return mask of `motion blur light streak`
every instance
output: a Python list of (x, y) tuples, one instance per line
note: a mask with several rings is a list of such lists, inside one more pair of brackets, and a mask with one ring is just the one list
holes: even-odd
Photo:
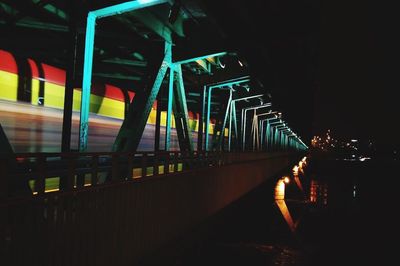
[[(60, 152), (61, 140), (65, 83), (65, 70), (39, 62), (35, 62), (27, 58), (31, 72), (30, 76), (19, 73), (16, 61), (13, 54), (0, 49), (0, 97), (0, 122), (15, 152)], [(110, 151), (113, 143), (124, 118), (125, 108), (125, 102), (133, 100), (135, 93), (129, 89), (127, 96), (123, 93), (121, 88), (108, 84), (100, 84), (96, 83), (91, 86), (90, 103), (88, 151)], [(139, 151), (151, 151), (154, 147), (154, 140), (156, 117), (156, 103), (151, 110), (139, 146)], [(81, 102), (81, 88), (74, 88), (71, 136), (72, 147), (77, 147), (79, 123), (79, 113)], [(32, 86), (27, 88), (28, 92), (31, 96), (26, 102), (17, 99), (18, 81), (21, 77), (31, 81)], [(199, 115), (189, 111), (189, 125), (195, 144), (197, 140), (198, 122)], [(43, 78), (39, 78), (44, 82), (43, 98), (40, 96), (38, 69), (39, 64), (44, 69)], [(161, 136), (165, 135), (165, 129), (167, 117), (166, 111), (161, 111)], [(171, 150), (179, 149), (175, 129), (172, 129)], [(212, 119), (207, 129), (209, 138), (214, 134), (214, 122)], [(172, 113), (171, 126), (175, 128), (175, 120)], [(159, 143), (162, 147), (165, 142), (162, 137)]]
[[(27, 103), (3, 101), (0, 100), (0, 120), (7, 136), (15, 152), (60, 152), (62, 114), (62, 110), (40, 106), (34, 106)], [(122, 120), (98, 115), (94, 114), (90, 114), (89, 121), (90, 132), (89, 137), (89, 151), (109, 151), (122, 122)], [(139, 146), (139, 150), (144, 151), (152, 151), (154, 147), (154, 134), (155, 126), (152, 124), (147, 124)], [(77, 147), (79, 117), (79, 113), (74, 112), (72, 118), (72, 134), (71, 143), (73, 147)], [(172, 131), (171, 146), (172, 150), (179, 150), (175, 128)], [(192, 131), (195, 144), (197, 140), (197, 133)], [(165, 134), (165, 128), (161, 127), (161, 135)]]

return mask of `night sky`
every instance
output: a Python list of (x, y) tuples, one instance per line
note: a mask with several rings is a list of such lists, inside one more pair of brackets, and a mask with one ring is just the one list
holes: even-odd
[(327, 129), (331, 129), (335, 137), (342, 139), (358, 138), (362, 140), (371, 140), (380, 147), (400, 146), (397, 130), (399, 122), (396, 91), (400, 89), (399, 84), (400, 76), (398, 54), (399, 47), (394, 40), (399, 31), (396, 27), (394, 9), (377, 3), (349, 3), (349, 1), (326, 3), (311, 0), (289, 1), (274, 0), (264, 1), (249, 1), (247, 5), (242, 1), (233, 0), (223, 5), (213, 7), (218, 23), (226, 28), (230, 37), (247, 56), (255, 74), (260, 77), (272, 93), (274, 106), (282, 110), (290, 126), (308, 142), (312, 135), (325, 133)]
[(316, 91), (314, 100), (315, 104), (313, 130), (318, 133), (328, 128), (332, 129), (339, 138), (354, 138), (371, 139), (379, 146), (399, 146), (400, 143), (397, 130), (399, 109), (396, 103), (398, 98), (395, 93), (399, 88), (399, 82), (397, 78), (399, 71), (395, 63), (398, 58), (394, 53), (395, 49), (394, 35), (395, 31), (393, 18), (398, 17), (391, 14), (389, 7), (385, 7), (381, 4), (368, 5), (365, 3), (361, 5), (353, 4), (333, 4), (324, 7), (322, 11), (320, 61), (320, 85)]

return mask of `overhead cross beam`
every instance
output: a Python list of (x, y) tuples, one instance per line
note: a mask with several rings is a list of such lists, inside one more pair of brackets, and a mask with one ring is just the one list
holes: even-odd
[(6, 0), (2, 0), (10, 6), (17, 9), (19, 12), (13, 19), (13, 23), (16, 23), (26, 17), (32, 17), (36, 18), (38, 17), (42, 20), (47, 20), (45, 21), (57, 23), (66, 24), (68, 17), (66, 13), (62, 10), (51, 4), (49, 0), (30, 0), (24, 1)]

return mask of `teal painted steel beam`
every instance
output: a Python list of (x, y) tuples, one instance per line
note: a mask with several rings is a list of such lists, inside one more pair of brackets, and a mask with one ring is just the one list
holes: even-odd
[(206, 126), (205, 133), (205, 150), (208, 151), (209, 149), (209, 126), (210, 124), (211, 106), (212, 90), (216, 88), (220, 88), (226, 86), (231, 86), (239, 84), (246, 82), (249, 82), (250, 80), (249, 76), (243, 76), (245, 77), (241, 77), (231, 80), (218, 82), (207, 86), (207, 90), (206, 95), (207, 102), (205, 128)]
[(259, 98), (265, 95), (263, 94), (257, 94), (259, 95), (255, 95), (239, 98), (231, 100), (234, 102), (240, 101), (247, 100), (255, 98)]
[[(268, 118), (266, 119), (265, 119), (269, 128), (269, 139), (268, 137), (269, 142), (268, 146), (269, 150), (275, 149), (276, 147), (276, 131), (275, 127), (279, 125), (285, 123), (279, 118)], [(279, 121), (273, 122), (268, 122), (272, 120), (277, 120), (275, 119), (279, 119)]]
[(211, 87), (208, 91), (206, 96), (207, 100), (206, 116), (205, 127), (206, 127), (205, 132), (205, 151), (209, 151), (209, 128), (210, 124), (211, 106), (211, 97), (212, 89)]
[(271, 138), (271, 125), (270, 127), (269, 123), (267, 123), (266, 130), (266, 149), (269, 150), (271, 141), (270, 142)]
[[(176, 125), (178, 130), (183, 131), (177, 135), (184, 138), (179, 140), (181, 151), (186, 151), (193, 152), (192, 136), (191, 131), (189, 125), (189, 119), (188, 115), (187, 102), (186, 98), (184, 85), (181, 64), (173, 64), (176, 74), (176, 94), (174, 94), (174, 100), (175, 106), (179, 109), (175, 116), (175, 120), (177, 121)], [(176, 120), (178, 119), (181, 123)]]
[(229, 123), (228, 140), (228, 151), (231, 151), (231, 147), (232, 131), (232, 125), (233, 109), (232, 100), (231, 98), (230, 108)]
[(92, 11), (97, 18), (102, 18), (117, 15), (128, 12), (148, 7), (169, 2), (168, 0), (138, 0), (134, 1), (130, 1), (103, 8), (93, 11)]
[[(262, 138), (262, 142), (261, 142), (265, 147), (266, 151), (268, 148), (268, 147), (270, 140), (269, 141), (270, 135), (269, 137), (270, 131), (270, 125), (269, 121), (278, 119), (280, 118), (274, 117), (272, 118), (270, 118), (260, 119), (261, 125), (262, 135), (261, 133)], [(278, 112), (270, 112), (266, 113), (257, 115), (260, 116), (267, 115), (276, 113)], [(265, 135), (263, 132), (265, 127)]]
[(261, 120), (259, 118), (258, 121), (258, 126), (260, 135), (259, 140), (260, 138), (260, 148), (262, 147), (263, 133), (264, 131), (262, 125), (263, 124)]
[(205, 127), (204, 123), (206, 114), (206, 86), (203, 86), (203, 90), (201, 94), (201, 116), (199, 117), (198, 136), (198, 144), (197, 142), (198, 147), (198, 151), (203, 151), (204, 149), (204, 125)]
[(194, 62), (198, 60), (203, 60), (212, 57), (223, 56), (227, 54), (226, 52), (218, 52), (220, 53), (215, 53), (207, 55), (197, 57), (188, 59), (187, 60), (183, 60), (175, 62), (172, 63), (176, 64), (180, 64), (180, 65), (189, 63)]
[(93, 59), (94, 44), (96, 20), (97, 19), (115, 15), (156, 5), (168, 2), (167, 0), (139, 0), (135, 1), (131, 1), (96, 10), (88, 12), (86, 28), (85, 45), (84, 59), (83, 76), (81, 99), (80, 119), (79, 136), (79, 151), (85, 151), (87, 148), (90, 101), (91, 81), (92, 77)]
[(221, 131), (219, 138), (219, 145), (218, 149), (220, 149), (221, 151), (222, 148), (225, 135), (224, 134), (227, 122), (228, 117), (230, 118), (231, 103), (232, 99), (232, 90), (229, 90), (230, 93), (226, 107), (226, 109), (224, 119), (222, 126)]
[(159, 91), (166, 73), (171, 63), (172, 48), (170, 43), (165, 42), (164, 57), (162, 61), (150, 90), (141, 92), (136, 95), (130, 106), (127, 116), (123, 122), (120, 130), (113, 146), (113, 151), (128, 152), (135, 152), (138, 146), (152, 107)]
[(252, 110), (256, 111), (257, 109), (271, 107), (272, 105), (271, 103), (268, 103), (260, 105), (244, 108), (243, 107), (242, 112), (244, 109), (242, 120), (242, 148), (243, 152), (245, 150), (246, 140), (246, 127), (247, 111)]
[[(233, 98), (232, 103), (234, 106), (234, 116), (235, 123), (234, 121), (235, 129), (235, 136), (237, 143), (239, 140), (239, 136), (237, 128), (237, 124), (236, 109), (236, 102), (247, 100), (255, 98), (259, 98), (265, 95), (263, 94), (259, 94), (257, 95), (253, 95), (240, 98), (234, 99)], [(241, 117), (241, 122), (240, 129), (244, 128), (243, 127), (243, 121), (244, 111), (242, 108)], [(242, 131), (240, 135), (241, 137), (242, 133)]]
[(285, 151), (286, 148), (286, 135), (282, 132), (281, 131), (282, 146)]
[(281, 122), (274, 122), (270, 123), (270, 125), (275, 127), (279, 125), (283, 125), (283, 123)]
[(207, 87), (216, 86), (220, 84), (222, 84), (232, 82), (238, 81), (246, 79), (250, 79), (250, 76), (246, 75), (247, 76), (240, 76), (235, 78), (227, 79), (229, 80), (224, 80), (213, 83), (211, 83), (206, 85)]
[(275, 137), (275, 148), (278, 149), (280, 148), (279, 135), (278, 131), (279, 132), (275, 127), (275, 135), (274, 133)]
[[(235, 145), (237, 144), (238, 134), (237, 123), (236, 106), (236, 102), (231, 101), (233, 102), (231, 103), (232, 107), (232, 116), (234, 128), (235, 136), (236, 142), (235, 140)], [(228, 144), (231, 145), (231, 143)], [(229, 150), (230, 152), (230, 149)]]
[(245, 78), (243, 79), (231, 81), (223, 82), (213, 85), (209, 86), (210, 89), (217, 88), (226, 87), (230, 87), (234, 85), (237, 85), (243, 83), (250, 82), (250, 78)]
[[(266, 113), (257, 114), (258, 117), (263, 116), (274, 115), (279, 112), (264, 112)], [(274, 117), (277, 118), (279, 117)]]
[(174, 68), (170, 68), (169, 80), (168, 99), (167, 111), (166, 124), (165, 146), (165, 150), (168, 151), (170, 150), (171, 127), (172, 111), (173, 92), (174, 88)]
[(83, 80), (81, 97), (80, 120), (79, 143), (79, 151), (85, 151), (87, 148), (88, 134), (89, 112), (90, 102), (91, 80), (92, 76), (93, 56), (94, 44), (95, 26), (96, 16), (91, 12), (89, 12), (87, 20), (85, 43), (84, 65), (83, 70)]

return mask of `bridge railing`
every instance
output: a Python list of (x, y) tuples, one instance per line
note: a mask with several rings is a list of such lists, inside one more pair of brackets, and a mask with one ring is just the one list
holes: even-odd
[(108, 182), (114, 182), (165, 175), (185, 171), (189, 171), (206, 167), (212, 167), (252, 160), (265, 158), (266, 153), (256, 153), (252, 152), (246, 153), (210, 152), (195, 152), (161, 151), (159, 152), (141, 152), (131, 153), (125, 152), (117, 153), (113, 152), (71, 153), (24, 153), (16, 154), (14, 158), (0, 158), (0, 170), (2, 178), (2, 191), (0, 195), (41, 194), (58, 191), (67, 191), (92, 186), (96, 186)]

